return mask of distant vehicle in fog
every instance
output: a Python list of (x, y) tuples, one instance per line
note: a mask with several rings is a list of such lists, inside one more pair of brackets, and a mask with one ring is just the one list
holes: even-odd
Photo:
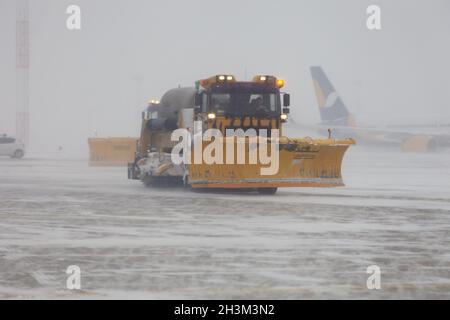
[(5, 135), (1, 136), (0, 137), (0, 156), (8, 156), (10, 157), (19, 159), (23, 157), (25, 153), (25, 147), (23, 143), (12, 137), (8, 137)]

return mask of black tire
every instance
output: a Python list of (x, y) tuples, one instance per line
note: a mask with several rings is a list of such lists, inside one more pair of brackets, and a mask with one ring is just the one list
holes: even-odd
[(258, 190), (257, 190), (260, 194), (267, 195), (272, 195), (276, 194), (278, 188), (274, 187), (275, 188), (258, 188)]
[(183, 187), (183, 182), (182, 177), (178, 176), (148, 176), (142, 180), (145, 185), (145, 186), (149, 187), (162, 188)]
[(13, 158), (19, 159), (23, 158), (24, 154), (24, 151), (20, 149), (19, 149), (15, 151), (13, 155)]

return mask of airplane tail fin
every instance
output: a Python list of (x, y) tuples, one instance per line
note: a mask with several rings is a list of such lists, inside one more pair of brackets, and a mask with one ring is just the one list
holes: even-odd
[(339, 96), (323, 70), (320, 66), (312, 66), (310, 69), (312, 78), (320, 113), (322, 124), (327, 124), (343, 126), (355, 126), (355, 122), (353, 117), (350, 113), (340, 97)]

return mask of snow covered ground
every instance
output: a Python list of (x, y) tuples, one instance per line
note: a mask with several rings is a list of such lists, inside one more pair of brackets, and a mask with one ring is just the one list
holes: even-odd
[[(73, 298), (91, 299), (116, 298), (213, 298), (265, 298), (269, 299), (330, 298), (376, 299), (381, 298), (450, 298), (450, 153), (422, 154), (370, 151), (353, 146), (345, 158), (343, 173), (347, 187), (336, 189), (281, 189), (277, 195), (194, 193), (180, 189), (173, 190), (144, 188), (139, 182), (126, 180), (126, 168), (90, 168), (85, 161), (26, 159), (20, 161), (4, 158), (0, 160), (0, 298), (26, 298), (30, 299)], [(66, 290), (66, 267), (77, 264), (81, 269), (82, 292)], [(381, 290), (368, 290), (366, 268), (377, 264), (381, 269)]]

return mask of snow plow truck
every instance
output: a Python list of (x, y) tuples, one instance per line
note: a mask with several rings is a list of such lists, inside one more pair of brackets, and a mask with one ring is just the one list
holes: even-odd
[(142, 114), (142, 125), (135, 160), (128, 164), (128, 179), (141, 180), (146, 186), (184, 186), (195, 189), (241, 189), (254, 190), (264, 194), (274, 194), (279, 187), (336, 187), (344, 185), (341, 173), (341, 166), (344, 155), (349, 146), (355, 143), (352, 139), (329, 139), (290, 138), (283, 135), (283, 126), (289, 119), (290, 94), (281, 91), (285, 81), (270, 75), (259, 75), (254, 77), (252, 81), (237, 81), (233, 75), (217, 75), (196, 82), (194, 87), (175, 88), (165, 93), (160, 101), (152, 100)]

